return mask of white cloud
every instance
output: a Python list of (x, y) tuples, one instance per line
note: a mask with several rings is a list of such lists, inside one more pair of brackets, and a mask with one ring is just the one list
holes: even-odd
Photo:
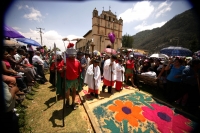
[(16, 6), (18, 7), (18, 10), (22, 9), (24, 7), (21, 5)]
[(152, 29), (160, 27), (164, 25), (167, 21), (166, 21), (159, 23), (155, 23), (151, 25), (147, 25), (146, 22), (144, 22), (140, 25), (137, 26), (133, 29), (140, 31), (148, 30), (152, 30)]
[(40, 12), (40, 11), (37, 10), (32, 7), (30, 7), (27, 5), (24, 7), (26, 8), (31, 12), (29, 14), (25, 14), (24, 17), (24, 18), (28, 18), (27, 19), (36, 21), (40, 22), (42, 19), (41, 20), (42, 16)]
[(17, 31), (21, 29), (22, 28), (16, 27), (11, 27), (16, 30), (17, 30)]
[(123, 13), (122, 13), (118, 16), (122, 18), (124, 23), (128, 23), (133, 21), (136, 20), (136, 21), (143, 20), (147, 19), (151, 14), (154, 10), (154, 8), (150, 1), (141, 1), (143, 2), (138, 2), (134, 5), (133, 6), (133, 7), (128, 9)]
[(155, 11), (158, 12), (156, 14), (156, 18), (157, 18), (162, 15), (168, 11), (172, 10), (171, 9), (172, 2), (168, 4), (166, 0), (165, 2), (161, 3)]
[[(62, 39), (67, 37), (68, 38), (71, 40), (74, 38), (76, 38), (80, 36), (73, 35), (69, 35), (64, 37), (58, 33), (59, 32), (52, 30), (48, 30), (50, 31), (43, 31), (44, 34), (42, 34), (42, 41), (43, 45), (46, 45), (48, 49), (53, 49), (54, 45), (55, 42), (57, 48), (58, 47), (61, 51), (65, 51), (65, 46), (66, 46), (67, 48), (67, 46), (69, 42), (69, 41), (65, 41), (63, 43)], [(41, 41), (39, 32), (36, 30), (34, 30), (30, 29), (30, 31), (26, 33), (20, 33), (23, 35), (27, 38), (30, 38), (36, 41), (40, 44), (41, 44)], [(75, 44), (77, 42), (75, 41), (70, 41), (71, 42)], [(65, 45), (64, 47), (64, 43)]]

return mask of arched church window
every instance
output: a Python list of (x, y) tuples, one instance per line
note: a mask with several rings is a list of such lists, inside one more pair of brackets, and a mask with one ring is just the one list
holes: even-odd
[(106, 15), (104, 15), (104, 19), (106, 20)]

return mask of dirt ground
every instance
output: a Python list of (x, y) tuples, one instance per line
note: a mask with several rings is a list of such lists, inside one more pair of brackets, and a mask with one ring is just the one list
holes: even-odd
[[(93, 130), (88, 117), (84, 109), (83, 105), (79, 104), (79, 106), (77, 110), (72, 110), (71, 107), (67, 108), (65, 108), (65, 120), (64, 118), (65, 125), (66, 126), (62, 127), (62, 122), (63, 114), (62, 116), (63, 109), (62, 111), (63, 105), (63, 100), (56, 101), (55, 93), (55, 89), (51, 87), (51, 83), (49, 83), (45, 85), (40, 85), (39, 88), (33, 88), (32, 92), (33, 92), (32, 96), (24, 100), (22, 104), (27, 107), (26, 110), (25, 121), (26, 123), (24, 132), (43, 133), (56, 133), (54, 132), (63, 133), (68, 133), (72, 132), (81, 133), (91, 133), (94, 131)], [(79, 102), (80, 102), (79, 96), (77, 95), (76, 99), (78, 103)], [(49, 73), (45, 76), (49, 79)]]

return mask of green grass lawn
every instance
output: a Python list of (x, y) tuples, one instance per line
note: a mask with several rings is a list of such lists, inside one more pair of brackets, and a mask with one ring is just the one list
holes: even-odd
[[(36, 86), (32, 89), (30, 94), (27, 94), (25, 99), (22, 103), (17, 105), (16, 108), (17, 108), (17, 112), (19, 115), (19, 120), (20, 132), (25, 133), (49, 133), (66, 132), (64, 133), (73, 132), (78, 132), (85, 133), (89, 131), (93, 132), (89, 119), (82, 105), (79, 105), (78, 109), (76, 110), (72, 110), (72, 108), (65, 108), (64, 115), (64, 120), (65, 124), (64, 128), (62, 125), (63, 115), (63, 100), (59, 100), (56, 102), (55, 92), (55, 88), (49, 87), (52, 85), (49, 83), (47, 84), (42, 84), (38, 86)], [(47, 74), (46, 77), (49, 78), (49, 74)]]

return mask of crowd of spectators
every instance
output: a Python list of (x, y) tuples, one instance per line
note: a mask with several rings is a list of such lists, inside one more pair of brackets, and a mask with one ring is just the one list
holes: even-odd
[(39, 83), (40, 84), (46, 84), (47, 80), (44, 73), (45, 69), (49, 69), (48, 59), (47, 55), (48, 57), (47, 51), (43, 51), (41, 52), (40, 50), (45, 48), (37, 48), (37, 50), (33, 50), (31, 45), (26, 46), (28, 47), (23, 46), (21, 47), (11, 47), (5, 46), (3, 47), (2, 70), (2, 75), (1, 73), (2, 78), (4, 97), (5, 103), (4, 112), (3, 117), (4, 123), (3, 121), (2, 127), (8, 131), (6, 132), (11, 132), (15, 133), (19, 132), (18, 120), (18, 116), (16, 113), (16, 105), (21, 103), (24, 99), (26, 95), (26, 94), (30, 93), (30, 88), (35, 85)]
[(164, 58), (166, 59), (158, 58), (150, 58), (146, 57), (142, 58), (133, 58), (134, 62), (135, 70), (132, 72), (136, 75), (143, 75), (148, 76), (155, 79), (164, 85), (163, 86), (163, 87), (158, 89), (162, 89), (161, 91), (163, 95), (167, 102), (171, 103), (176, 102), (174, 103), (179, 104), (192, 114), (198, 113), (197, 112), (200, 108), (200, 77), (199, 79), (200, 73), (200, 61), (199, 57), (195, 56), (191, 57), (187, 57), (173, 56), (175, 57)]

